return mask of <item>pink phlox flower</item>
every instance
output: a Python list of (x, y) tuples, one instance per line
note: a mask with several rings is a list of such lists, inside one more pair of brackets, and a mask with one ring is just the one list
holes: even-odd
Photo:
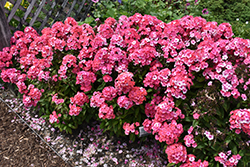
[(71, 105), (73, 104), (69, 104), (70, 112), (69, 110), (69, 115), (72, 116), (74, 115), (75, 116), (79, 115), (82, 110), (82, 109), (83, 108), (76, 106), (76, 104)]
[(50, 113), (49, 121), (51, 124), (56, 123), (54, 122), (59, 123), (59, 121), (58, 117), (61, 117), (61, 114), (58, 114), (57, 116), (56, 111), (53, 111), (51, 115)]
[(114, 32), (114, 30), (107, 24), (102, 24), (97, 28), (98, 34), (99, 34), (104, 38), (109, 39), (113, 36)]
[(206, 131), (205, 130), (204, 134), (209, 140), (213, 140), (214, 139), (214, 135), (212, 134), (210, 133), (212, 132)]
[(145, 87), (149, 86), (150, 87), (156, 89), (160, 86), (160, 82), (159, 77), (158, 77), (160, 73), (158, 71), (154, 71), (152, 72), (148, 72), (146, 75), (146, 76), (143, 81)]
[(236, 109), (238, 110), (234, 110), (230, 112), (230, 116), (231, 115), (229, 120), (230, 124), (230, 129), (233, 130), (231, 129), (236, 129), (235, 133), (236, 132), (238, 134), (242, 131), (249, 135), (250, 135), (250, 130), (249, 126), (250, 120), (250, 110), (248, 109)]
[(18, 82), (18, 78), (21, 74), (21, 71), (19, 70), (14, 69), (16, 68), (8, 68), (10, 69), (5, 69), (1, 71), (1, 77), (4, 82), (13, 83), (14, 83), (14, 84)]
[(114, 119), (115, 117), (114, 111), (113, 110), (113, 106), (111, 105), (109, 106), (105, 103), (103, 104), (102, 105), (99, 109), (99, 115), (98, 113), (99, 118), (106, 119)]
[(106, 87), (102, 90), (102, 96), (106, 99), (104, 100), (110, 101), (114, 99), (117, 95), (117, 91), (114, 87), (110, 86)]
[(122, 72), (124, 73), (119, 74), (117, 78), (115, 80), (115, 88), (117, 89), (118, 93), (118, 95), (121, 95), (122, 93), (126, 94), (127, 93), (134, 87), (135, 83), (133, 80), (133, 73), (129, 72)]
[(130, 91), (128, 97), (129, 95), (130, 100), (131, 100), (137, 105), (139, 105), (143, 103), (143, 101), (144, 101), (146, 100), (147, 92), (143, 87), (133, 87)]
[(69, 69), (71, 66), (76, 67), (77, 66), (76, 63), (77, 60), (75, 56), (71, 55), (67, 55), (63, 57), (62, 65), (67, 66)]
[(120, 108), (125, 108), (127, 110), (133, 106), (133, 101), (124, 95), (125, 96), (119, 96), (117, 100), (117, 104), (118, 104)]
[(84, 104), (89, 102), (89, 98), (88, 97), (85, 93), (81, 92), (77, 92), (77, 94), (73, 97), (70, 98), (70, 102), (73, 104), (76, 104), (80, 106), (83, 106)]
[(103, 97), (101, 92), (94, 92), (93, 95), (90, 100), (90, 106), (95, 108), (96, 107), (101, 107), (105, 102), (105, 98)]
[(180, 143), (174, 143), (176, 144), (168, 145), (166, 151), (165, 149), (165, 153), (168, 155), (168, 159), (169, 163), (173, 163), (177, 164), (181, 162), (185, 162), (187, 158), (187, 154), (186, 147), (184, 146)]
[(172, 120), (170, 124), (167, 124), (165, 121), (164, 123), (160, 129), (158, 133), (160, 143), (161, 142), (167, 142), (165, 143), (169, 145), (177, 142), (178, 142), (178, 139), (183, 132), (183, 129), (182, 124), (176, 124), (178, 123), (174, 120)]
[(180, 109), (176, 107), (175, 108), (174, 101), (168, 98), (164, 98), (166, 99), (159, 104), (158, 105), (155, 109), (156, 109), (155, 119), (159, 121), (159, 122), (163, 122), (167, 120), (167, 121), (176, 120), (179, 118), (177, 117), (182, 117), (182, 114)]
[(185, 163), (181, 164), (181, 166), (179, 167), (208, 167), (209, 165), (208, 161), (204, 160), (203, 162), (199, 159), (200, 160), (196, 161), (195, 160), (196, 157), (192, 154), (188, 154), (187, 157), (187, 161)]
[(219, 156), (214, 157), (215, 161), (221, 162), (219, 163), (226, 167), (230, 167), (237, 166), (238, 163), (241, 158), (242, 157), (238, 154), (236, 155), (232, 155), (229, 159), (229, 155), (231, 155), (231, 150), (229, 150), (226, 155), (224, 152), (221, 152), (217, 155)]
[(123, 125), (123, 129), (125, 130), (125, 134), (128, 135), (129, 135), (130, 131), (131, 133), (135, 133), (137, 135), (138, 134), (138, 130), (135, 130), (135, 128), (139, 126), (138, 123), (132, 123), (132, 124), (125, 122)]
[(184, 138), (185, 144), (187, 147), (191, 147), (191, 145), (194, 149), (195, 148), (197, 147), (197, 143), (195, 142), (194, 137), (192, 134), (188, 134), (190, 135), (186, 135)]
[(148, 119), (145, 119), (143, 123), (144, 130), (149, 133), (151, 133), (152, 126), (151, 125), (152, 121)]
[(195, 113), (193, 114), (193, 118), (197, 120), (198, 118), (199, 120), (200, 114), (196, 113)]
[(92, 82), (93, 84), (96, 80), (96, 76), (95, 73), (91, 72), (83, 71), (81, 71), (77, 73), (76, 82), (76, 84), (80, 84), (81, 86), (81, 88), (79, 88), (85, 92), (90, 91), (92, 87), (91, 84)]
[(58, 93), (57, 93), (53, 95), (52, 96), (52, 101), (56, 103), (57, 105), (63, 103), (64, 103), (64, 99), (58, 99)]
[(110, 75), (107, 75), (103, 76), (104, 83), (105, 82), (111, 82), (113, 80), (111, 76)]

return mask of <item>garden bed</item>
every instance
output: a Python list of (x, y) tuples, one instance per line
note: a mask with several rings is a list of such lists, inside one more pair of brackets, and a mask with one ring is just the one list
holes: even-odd
[[(165, 156), (162, 151), (163, 150), (157, 143), (152, 141), (150, 135), (147, 140), (143, 142), (138, 140), (132, 143), (127, 137), (123, 138), (111, 137), (108, 132), (102, 134), (100, 129), (98, 129), (98, 122), (94, 122), (91, 124), (83, 124), (71, 135), (64, 134), (59, 132), (53, 128), (48, 128), (50, 127), (48, 123), (42, 123), (41, 119), (35, 116), (35, 112), (19, 112), (24, 110), (22, 104), (18, 102), (12, 92), (8, 89), (0, 89), (0, 95), (6, 102), (0, 102), (1, 121), (0, 126), (1, 139), (0, 152), (0, 165), (9, 166), (80, 166), (105, 166), (105, 164), (108, 166), (163, 166), (166, 161)], [(32, 131), (28, 126), (24, 124), (10, 108), (5, 104), (7, 104), (20, 114), (29, 125), (36, 129), (37, 133), (42, 136), (63, 159), (69, 163), (67, 164), (36, 135)]]

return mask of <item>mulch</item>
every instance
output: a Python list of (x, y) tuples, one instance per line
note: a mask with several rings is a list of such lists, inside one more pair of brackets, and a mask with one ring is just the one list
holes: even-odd
[(0, 167), (22, 167), (26, 166), (43, 167), (67, 167), (68, 165), (58, 156), (44, 143), (28, 128), (28, 126), (23, 123), (16, 122), (12, 122), (16, 114), (12, 112), (8, 112), (9, 110), (7, 106), (0, 100)]

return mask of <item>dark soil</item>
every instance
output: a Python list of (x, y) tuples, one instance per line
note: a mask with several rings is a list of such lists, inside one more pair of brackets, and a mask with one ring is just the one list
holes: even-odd
[(16, 115), (12, 112), (8, 112), (8, 108), (1, 100), (0, 103), (0, 159), (0, 167), (22, 167), (26, 166), (43, 167), (65, 167), (68, 165), (64, 161), (51, 150), (50, 150), (48, 146), (37, 137), (28, 127), (28, 126), (22, 123), (15, 122), (11, 122)]

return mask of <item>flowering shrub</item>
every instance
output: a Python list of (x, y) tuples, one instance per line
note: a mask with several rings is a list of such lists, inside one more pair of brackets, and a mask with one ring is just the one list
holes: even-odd
[(230, 112), (231, 116), (229, 121), (230, 123), (230, 129), (233, 130), (231, 129), (236, 129), (235, 132), (236, 133), (238, 134), (241, 133), (241, 130), (247, 134), (250, 135), (250, 125), (249, 127), (250, 121), (250, 110), (248, 109), (237, 109), (239, 110), (235, 110)]
[[(247, 165), (249, 154), (248, 109), (240, 110), (249, 107), (248, 98), (250, 94), (247, 90), (250, 82), (248, 67), (250, 63), (249, 53), (250, 43), (249, 39), (232, 38), (233, 34), (230, 24), (224, 22), (218, 26), (216, 22), (208, 22), (200, 17), (187, 16), (167, 24), (150, 15), (142, 15), (138, 13), (130, 17), (121, 16), (118, 21), (109, 17), (104, 23), (95, 29), (87, 24), (80, 25), (72, 18), (67, 18), (65, 22), (57, 22), (50, 28), (44, 28), (40, 37), (32, 27), (26, 27), (24, 32), (17, 31), (12, 39), (13, 45), (0, 52), (1, 77), (4, 82), (9, 82), (17, 85), (19, 92), (23, 94), (23, 101), (26, 106), (40, 106), (40, 114), (49, 119), (54, 126), (69, 132), (83, 122), (94, 118), (102, 121), (101, 128), (108, 130), (118, 135), (127, 134), (133, 140), (138, 133), (138, 126), (143, 125), (146, 131), (153, 134), (156, 140), (164, 144), (169, 163), (185, 166), (191, 165), (212, 166), (225, 162), (214, 157), (228, 149), (237, 157), (234, 164)], [(241, 128), (244, 133), (238, 134)]]
[(218, 154), (220, 155), (215, 157), (215, 161), (219, 161), (222, 165), (223, 164), (224, 167), (232, 167), (237, 165), (239, 160), (241, 159), (241, 156), (239, 154), (235, 155), (231, 155), (233, 156), (228, 159), (229, 155), (230, 157), (231, 151), (228, 151), (227, 154), (226, 154), (222, 152)]

